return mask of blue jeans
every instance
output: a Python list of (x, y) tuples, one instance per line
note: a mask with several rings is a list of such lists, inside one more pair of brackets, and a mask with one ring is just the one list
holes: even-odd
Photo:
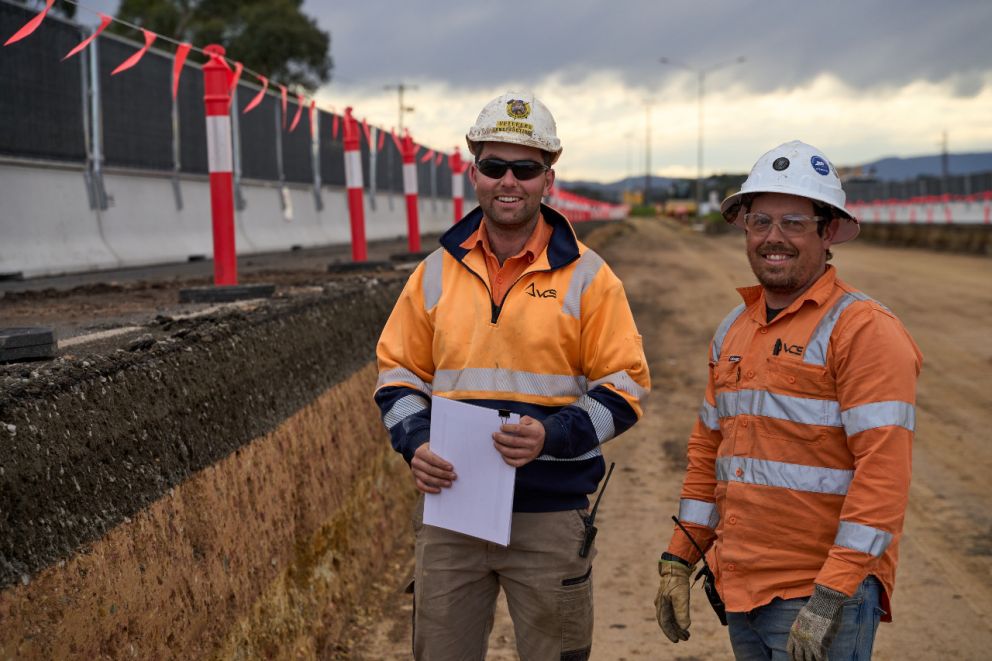
[[(799, 611), (809, 598), (781, 599), (777, 598), (768, 604), (747, 612), (727, 612), (730, 639), (736, 659), (740, 661), (788, 661), (786, 647), (791, 627)], [(873, 644), (881, 613), (880, 602), (881, 585), (875, 577), (869, 576), (859, 587), (853, 596), (844, 603), (841, 626), (828, 652), (829, 661), (863, 661), (871, 658)]]

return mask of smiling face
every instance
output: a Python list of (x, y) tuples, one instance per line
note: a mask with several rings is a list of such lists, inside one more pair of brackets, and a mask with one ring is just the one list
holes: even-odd
[[(765, 291), (767, 304), (773, 308), (784, 308), (797, 298), (824, 273), (826, 266), (826, 253), (836, 232), (838, 221), (834, 220), (824, 230), (822, 236), (817, 232), (810, 232), (801, 236), (785, 236), (777, 225), (767, 234), (760, 237), (749, 231), (746, 240), (747, 254), (752, 270)], [(768, 214), (778, 223), (784, 214), (803, 214), (814, 217), (813, 203), (807, 198), (779, 193), (765, 193), (757, 196), (751, 201), (750, 212)]]
[[(554, 170), (549, 170), (532, 179), (523, 181), (516, 179), (509, 168), (500, 179), (493, 179), (481, 174), (473, 163), (469, 171), (469, 178), (475, 190), (478, 201), (488, 221), (501, 229), (523, 229), (537, 221), (542, 197), (548, 193), (554, 180)], [(485, 142), (477, 159), (495, 158), (507, 161), (528, 160), (544, 163), (544, 153), (536, 148), (507, 143)]]

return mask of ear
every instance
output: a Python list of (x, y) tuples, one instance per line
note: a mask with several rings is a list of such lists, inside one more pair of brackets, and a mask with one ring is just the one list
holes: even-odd
[(545, 174), (545, 184), (543, 193), (545, 196), (549, 194), (555, 180), (555, 170), (550, 168)]
[(833, 242), (834, 238), (838, 232), (841, 220), (835, 217), (826, 227), (823, 234), (822, 239), (825, 249), (828, 249)]
[(476, 163), (473, 160), (468, 167), (468, 177), (471, 184), (474, 190), (477, 190), (477, 178), (478, 176)]

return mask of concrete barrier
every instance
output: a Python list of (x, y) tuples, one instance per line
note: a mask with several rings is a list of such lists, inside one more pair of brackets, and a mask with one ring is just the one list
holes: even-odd
[(0, 164), (0, 274), (20, 274), (24, 277), (119, 267), (123, 262), (104, 240), (100, 217), (90, 206), (83, 169), (45, 168)]
[[(209, 183), (205, 177), (183, 176), (178, 180), (183, 207), (178, 209), (171, 177), (158, 174), (113, 170), (103, 178), (110, 206), (105, 210), (90, 209), (83, 169), (57, 168), (15, 163), (0, 166), (0, 274), (20, 274), (27, 277), (187, 261), (192, 256), (211, 257), (213, 251)], [(350, 236), (345, 188), (327, 185), (321, 189), (322, 210), (318, 208), (311, 186), (248, 181), (241, 184), (241, 195), (246, 205), (235, 216), (237, 254), (243, 255), (289, 250), (293, 248), (349, 244)], [(382, 192), (376, 194), (374, 208), (366, 192), (366, 235), (371, 240), (405, 237), (407, 230), (402, 194)], [(453, 200), (421, 198), (421, 233), (441, 233), (451, 225)]]

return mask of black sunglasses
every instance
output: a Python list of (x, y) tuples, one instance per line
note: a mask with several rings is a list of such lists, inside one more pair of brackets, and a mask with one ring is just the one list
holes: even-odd
[(488, 178), (499, 179), (505, 175), (508, 169), (512, 170), (514, 177), (518, 180), (524, 181), (533, 179), (552, 168), (541, 163), (529, 160), (508, 161), (496, 158), (486, 158), (476, 162), (476, 169)]

